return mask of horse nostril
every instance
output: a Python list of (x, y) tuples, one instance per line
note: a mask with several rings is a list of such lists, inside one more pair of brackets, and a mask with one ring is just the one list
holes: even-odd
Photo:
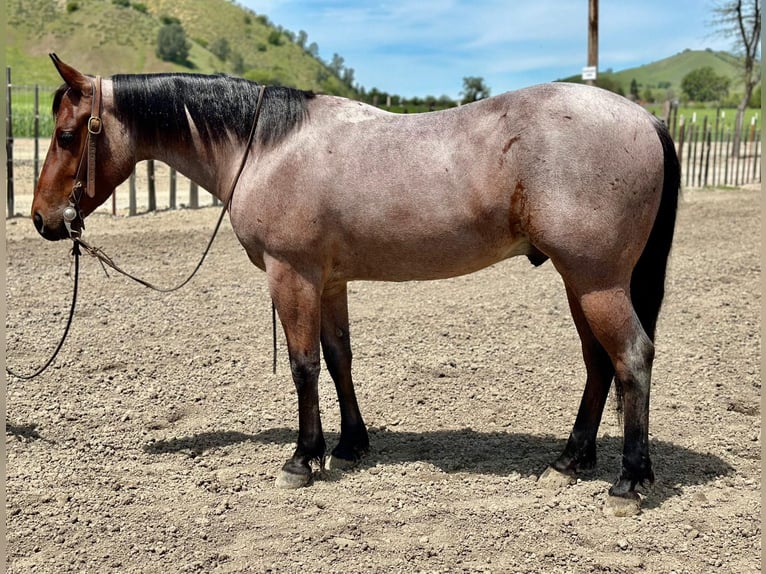
[(43, 232), (44, 226), (44, 222), (43, 218), (40, 214), (39, 212), (36, 212), (33, 217), (34, 225), (37, 230), (41, 235)]

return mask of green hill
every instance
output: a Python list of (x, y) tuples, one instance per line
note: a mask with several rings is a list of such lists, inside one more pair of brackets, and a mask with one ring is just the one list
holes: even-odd
[[(294, 33), (274, 26), (267, 18), (228, 0), (144, 0), (138, 3), (127, 0), (8, 0), (6, 7), (8, 19), (6, 30), (6, 64), (12, 67), (13, 84), (58, 84), (60, 80), (48, 57), (48, 52), (55, 52), (65, 61), (86, 72), (107, 75), (118, 73), (142, 73), (180, 71), (203, 73), (221, 72), (242, 75), (263, 83), (278, 84), (354, 97), (357, 93), (322, 62), (296, 43)], [(185, 66), (163, 61), (156, 56), (157, 38), (164, 18), (178, 18), (190, 43), (189, 63)], [(224, 41), (228, 48), (226, 60), (216, 56), (214, 47)]]
[[(684, 76), (694, 69), (705, 67), (711, 67), (717, 75), (728, 77), (731, 81), (729, 90), (730, 94), (743, 93), (743, 84), (741, 76), (741, 66), (738, 59), (730, 53), (707, 50), (686, 50), (670, 57), (638, 67), (626, 69), (618, 72), (607, 70), (599, 73), (598, 85), (629, 95), (631, 82), (635, 79), (641, 93), (647, 88), (651, 90), (658, 99), (665, 99), (668, 95), (681, 96), (681, 84)], [(565, 78), (561, 81), (581, 82), (580, 75)]]

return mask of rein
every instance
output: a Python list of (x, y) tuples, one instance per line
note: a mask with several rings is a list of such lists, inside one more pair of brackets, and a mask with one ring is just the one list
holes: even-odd
[[(96, 136), (102, 132), (101, 109), (101, 78), (97, 75), (93, 87), (94, 94), (91, 112), (88, 122), (88, 134), (86, 146), (83, 150), (68, 205), (63, 214), (67, 230), (73, 242), (72, 253), (75, 259), (75, 271), (72, 301), (64, 333), (52, 355), (45, 364), (33, 373), (28, 375), (17, 373), (6, 366), (7, 373), (20, 379), (29, 380), (41, 375), (53, 362), (61, 349), (68, 335), (73, 320), (78, 290), (81, 248), (107, 266), (138, 283), (158, 292), (167, 293), (178, 290), (187, 284), (198, 272), (209, 252), (222, 223), (225, 213), (230, 207), (234, 192), (246, 163), (257, 128), (266, 86), (260, 87), (252, 126), (242, 158), (209, 241), (197, 265), (188, 277), (176, 286), (169, 288), (159, 287), (124, 270), (100, 248), (92, 246), (83, 240), (80, 231), (73, 228), (72, 223), (81, 213), (79, 206), (83, 191), (81, 172), (87, 150), (86, 176), (87, 180), (85, 191), (91, 197), (95, 196), (95, 178)], [(276, 374), (276, 311), (272, 300), (273, 359), (272, 370)]]

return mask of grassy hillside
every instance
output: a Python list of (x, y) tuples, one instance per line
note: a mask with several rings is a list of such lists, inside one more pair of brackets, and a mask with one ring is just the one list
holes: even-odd
[[(14, 84), (56, 84), (60, 81), (47, 55), (53, 50), (65, 61), (86, 72), (103, 74), (178, 71), (209, 73), (222, 72), (243, 75), (264, 83), (279, 84), (354, 97), (355, 92), (347, 86), (320, 61), (292, 42), (287, 34), (281, 34), (266, 18), (227, 0), (146, 0), (142, 2), (119, 2), (115, 0), (8, 0), (6, 7), (8, 18), (6, 29), (6, 60), (12, 71)], [(162, 17), (175, 17), (181, 21), (191, 45), (188, 67), (162, 61), (156, 55), (157, 36), (162, 25)], [(228, 42), (231, 54), (225, 61), (216, 56), (209, 48), (222, 39)]]
[[(731, 82), (729, 92), (731, 94), (744, 91), (741, 76), (741, 68), (736, 57), (726, 52), (715, 52), (711, 50), (686, 50), (680, 53), (665, 59), (637, 67), (615, 72), (609, 70), (600, 72), (599, 83), (603, 82), (616, 91), (617, 86), (625, 94), (629, 94), (631, 82), (634, 78), (639, 86), (640, 94), (647, 88), (651, 89), (659, 99), (665, 99), (669, 89), (675, 96), (681, 96), (681, 83), (685, 75), (694, 69), (711, 66), (716, 74), (730, 78)], [(565, 78), (565, 81), (580, 81), (580, 75)]]

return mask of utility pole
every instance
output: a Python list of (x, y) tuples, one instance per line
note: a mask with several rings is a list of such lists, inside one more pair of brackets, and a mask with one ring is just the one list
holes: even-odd
[(583, 70), (583, 80), (590, 85), (594, 85), (597, 76), (598, 62), (598, 0), (589, 0), (588, 35), (588, 51), (587, 68)]

